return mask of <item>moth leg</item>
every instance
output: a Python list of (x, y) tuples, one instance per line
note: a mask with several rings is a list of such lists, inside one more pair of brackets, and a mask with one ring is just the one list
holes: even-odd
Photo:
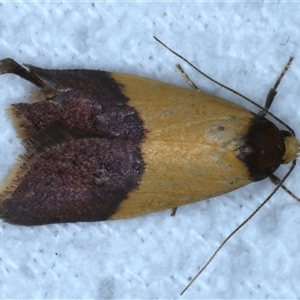
[(29, 71), (23, 67), (14, 60), (10, 58), (5, 58), (7, 59), (0, 60), (0, 75), (5, 74), (9, 74), (9, 73), (17, 75), (26, 80), (30, 82), (41, 89), (41, 91), (39, 91), (32, 93), (31, 98), (32, 102), (40, 101), (44, 100), (48, 100), (52, 99), (58, 95), (58, 91), (48, 86), (47, 84), (31, 71)]
[(186, 73), (182, 68), (180, 64), (177, 64), (176, 66), (178, 70), (179, 70), (181, 74), (190, 86), (194, 89), (200, 92), (202, 92), (201, 89), (198, 88), (194, 82), (190, 79)]
[(277, 93), (277, 88), (281, 81), (283, 77), (289, 68), (294, 58), (292, 57), (290, 57), (287, 63), (281, 73), (277, 79), (275, 84), (274, 85), (270, 90), (267, 96), (265, 103), (264, 110), (260, 111), (258, 114), (259, 116), (264, 117), (266, 116), (267, 112), (271, 106)]
[(171, 216), (174, 217), (175, 216), (177, 211), (177, 207), (173, 207), (175, 208), (172, 208), (171, 212)]
[[(289, 195), (297, 201), (300, 202), (300, 198), (298, 197), (293, 193), (286, 187), (282, 184), (280, 185), (282, 189), (286, 191)], [(281, 179), (280, 179), (276, 176), (273, 174), (272, 173), (269, 177), (272, 183), (277, 186), (278, 185), (281, 183)]]
[(27, 70), (11, 58), (5, 58), (7, 59), (0, 60), (0, 74), (6, 74), (11, 73), (17, 75), (26, 80), (32, 83), (38, 87), (42, 89), (46, 88), (47, 86), (42, 80), (33, 73)]

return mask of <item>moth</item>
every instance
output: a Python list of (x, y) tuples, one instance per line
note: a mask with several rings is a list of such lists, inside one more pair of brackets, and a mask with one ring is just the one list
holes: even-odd
[(95, 70), (76, 69), (72, 70), (49, 70), (30, 65), (21, 66), (11, 58), (0, 60), (0, 74), (12, 73), (21, 77), (35, 85), (39, 89), (31, 94), (30, 103), (14, 103), (7, 109), (15, 128), (26, 149), (0, 187), (0, 217), (8, 223), (23, 225), (39, 225), (52, 223), (94, 221), (128, 218), (172, 208), (224, 194), (255, 181), (262, 180), (272, 175), (281, 164), (294, 161), (299, 154), (299, 143), (292, 132), (281, 130), (262, 113), (256, 114), (232, 102), (194, 90), (132, 75)]

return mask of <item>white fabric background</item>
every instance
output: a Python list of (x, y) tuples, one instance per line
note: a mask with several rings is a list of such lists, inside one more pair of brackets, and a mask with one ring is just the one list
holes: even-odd
[[(287, 3), (280, 1), (272, 3), (216, 3), (200, 2), (164, 3), (157, 2), (105, 3), (95, 1), (79, 3), (60, 2), (44, 3), (0, 3), (0, 58), (11, 57), (21, 63), (28, 63), (47, 68), (92, 68), (136, 74), (183, 86), (188, 86), (174, 66), (181, 61), (152, 39), (155, 35), (216, 79), (263, 104), (267, 93), (290, 56), (294, 56), (295, 60), (280, 86), (272, 111), (295, 129), (299, 137), (300, 57), (300, 32), (299, 3)], [(274, 187), (268, 179), (220, 197), (179, 208), (174, 218), (166, 211), (133, 219), (98, 223), (58, 224), (36, 227), (13, 226), (0, 221), (0, 298), (72, 298), (113, 299), (138, 298), (145, 299), (180, 298), (179, 294), (223, 239), (258, 206)], [(208, 268), (181, 298), (219, 298), (300, 298), (300, 204), (280, 190), (273, 198), (223, 249)], [(11, 103), (27, 101), (32, 85), (12, 75), (0, 77), (0, 180), (4, 179), (17, 157), (23, 150), (4, 111)], [(182, 63), (182, 65), (195, 82), (207, 92), (227, 98), (242, 104), (256, 112), (257, 110), (236, 97), (204, 79)], [(296, 169), (285, 184), (300, 197), (299, 177), (300, 169)]]

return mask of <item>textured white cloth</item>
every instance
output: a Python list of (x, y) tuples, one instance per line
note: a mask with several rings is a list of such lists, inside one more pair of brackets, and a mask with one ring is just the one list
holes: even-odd
[[(267, 93), (290, 56), (295, 56), (295, 60), (280, 86), (272, 111), (299, 133), (300, 59), (300, 32), (299, 3), (210, 3), (206, 2), (154, 3), (104, 3), (95, 1), (83, 3), (54, 2), (50, 3), (1, 3), (0, 8), (0, 38), (1, 58), (11, 57), (21, 63), (27, 63), (47, 68), (87, 68), (130, 73), (184, 86), (188, 86), (175, 67), (179, 62), (192, 79), (205, 91), (233, 100), (257, 112), (255, 108), (198, 75), (153, 39), (155, 35), (210, 75), (263, 105)], [(252, 212), (274, 188), (268, 179), (218, 198), (179, 208), (174, 218), (166, 211), (133, 219), (107, 222), (53, 225), (37, 227), (13, 226), (0, 221), (0, 298), (85, 298), (110, 299), (133, 298), (147, 299), (178, 298), (181, 291), (226, 236)], [(182, 298), (286, 298), (297, 298), (300, 294), (300, 205), (282, 190), (241, 230), (236, 234)], [(0, 177), (2, 181), (23, 149), (4, 110), (12, 103), (28, 101), (28, 95), (33, 86), (13, 75), (0, 76)], [(300, 197), (299, 167), (285, 183)]]

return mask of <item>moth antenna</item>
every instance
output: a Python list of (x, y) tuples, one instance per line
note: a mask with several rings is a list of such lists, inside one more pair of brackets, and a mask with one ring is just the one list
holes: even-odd
[(208, 260), (200, 270), (193, 278), (181, 293), (180, 295), (184, 295), (183, 294), (192, 284), (197, 278), (208, 266), (217, 254), (221, 249), (235, 233), (243, 227), (253, 216), (257, 214), (257, 213), (273, 196), (282, 185), (282, 184), (290, 174), (294, 168), (296, 164), (296, 160), (294, 160), (291, 167), (280, 182), (277, 184), (275, 188), (270, 194), (253, 212), (237, 227), (226, 237), (220, 245), (214, 252)]
[[(258, 115), (263, 117), (267, 114), (273, 118), (279, 123), (285, 127), (290, 131), (293, 136), (295, 136), (294, 130), (268, 110), (270, 107), (277, 93), (276, 90), (286, 72), (290, 66), (293, 60), (293, 57), (290, 57), (287, 63), (279, 76), (276, 81), (273, 87), (269, 92), (265, 103), (265, 107), (263, 107), (247, 97), (240, 93), (224, 85), (207, 75), (186, 59), (180, 55), (154, 36), (154, 39), (157, 41), (175, 55), (184, 61), (203, 76), (218, 85), (239, 96), (260, 109)], [(270, 176), (271, 181), (276, 184), (275, 188), (270, 194), (249, 216), (235, 229), (229, 234), (215, 251), (204, 265), (200, 270), (181, 293), (181, 295), (188, 289), (197, 278), (208, 266), (217, 254), (221, 249), (235, 233), (239, 230), (261, 209), (272, 197), (277, 191), (281, 187), (291, 196), (298, 201), (300, 201), (300, 199), (297, 197), (282, 184), (290, 174), (294, 168), (296, 164), (296, 160), (293, 160), (290, 168), (282, 180), (274, 175)], [(193, 89), (200, 90), (193, 82), (184, 71), (179, 64), (175, 66), (179, 69), (179, 70), (188, 83)]]
[[(209, 76), (198, 68), (185, 58), (173, 50), (157, 38), (154, 35), (154, 39), (158, 42), (175, 55), (181, 59), (189, 65), (203, 76), (216, 84), (229, 91), (247, 101), (260, 109), (260, 113), (264, 112), (264, 113), (269, 115), (270, 116), (279, 123), (285, 127), (291, 132), (292, 132), (294, 136), (294, 132), (291, 127), (290, 127), (272, 113), (267, 110), (266, 109), (249, 98), (229, 87), (228, 87)], [(284, 69), (288, 69), (290, 65), (293, 58), (290, 58), (289, 62), (287, 64)], [(283, 71), (281, 74), (283, 73), (282, 77), (284, 75), (286, 71)], [(279, 83), (281, 80), (280, 78)]]

